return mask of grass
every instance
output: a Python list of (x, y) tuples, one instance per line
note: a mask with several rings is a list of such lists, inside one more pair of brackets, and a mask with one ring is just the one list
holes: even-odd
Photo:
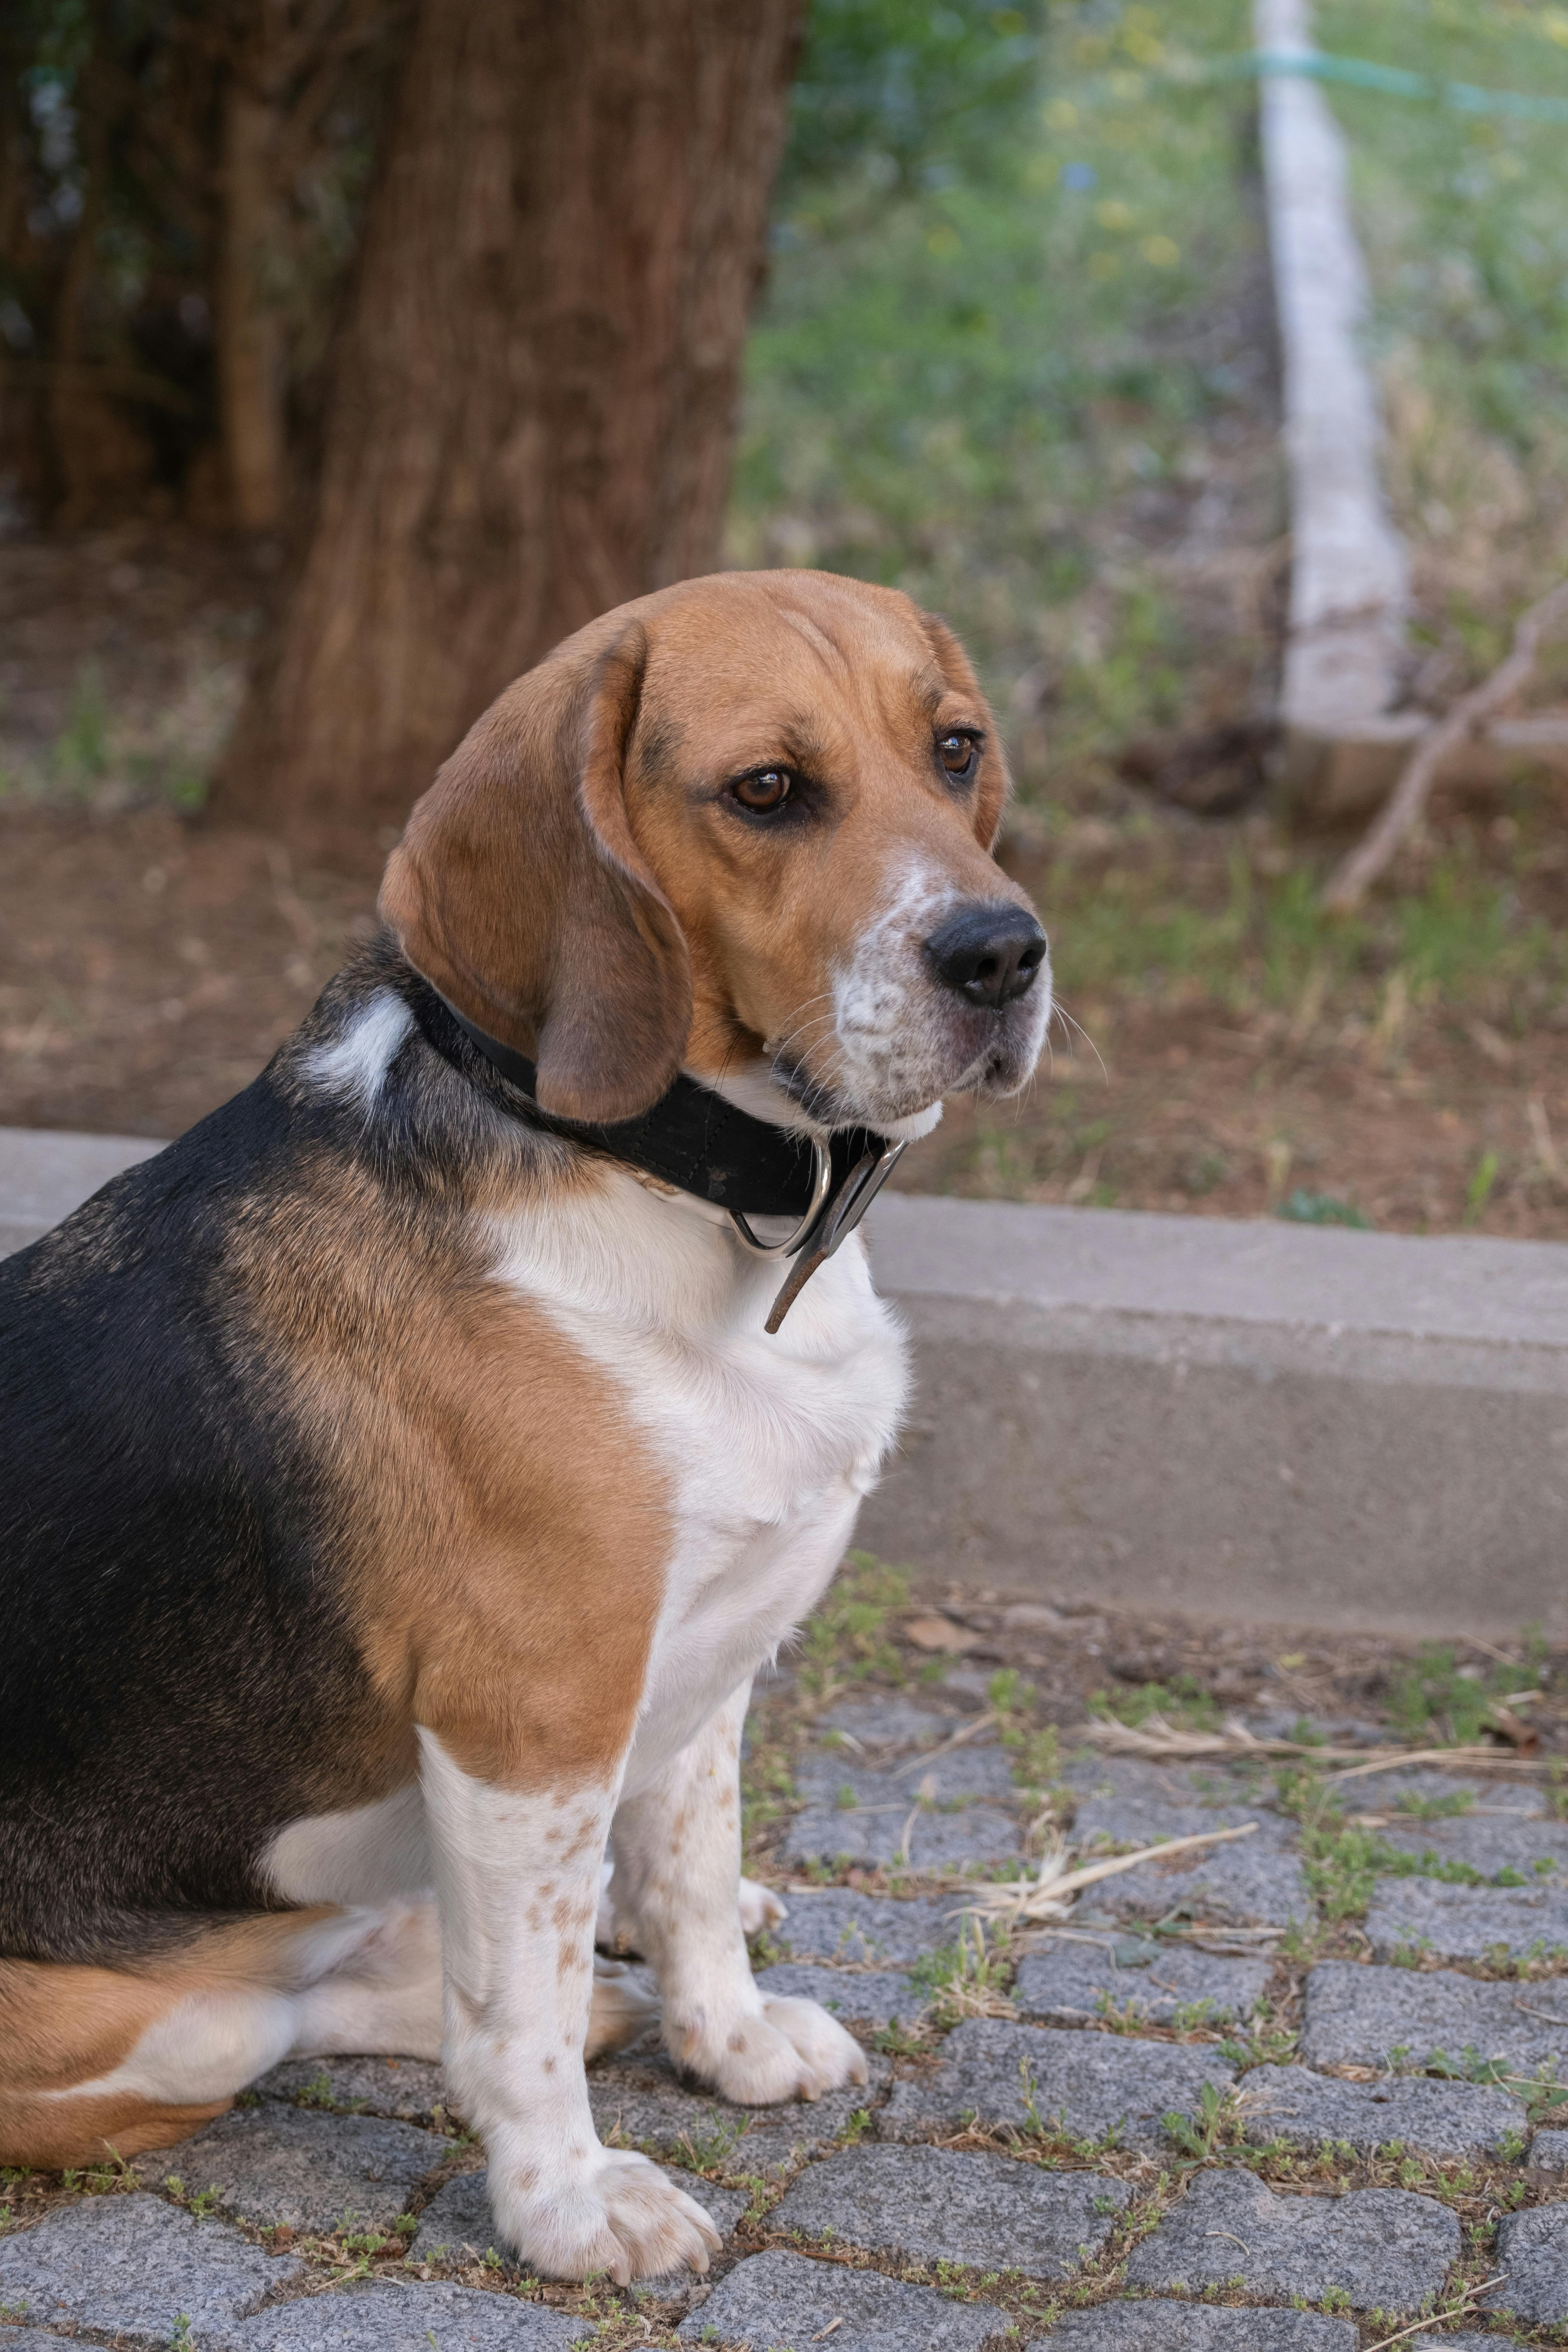
[[(1233, 361), (1191, 342), (1192, 310), (1257, 266), (1257, 224), (1236, 200), (1237, 155), (1245, 148), (1251, 93), (1187, 86), (1168, 74), (1187, 52), (1233, 50), (1246, 40), (1243, 0), (1184, 0), (1182, 9), (1059, 5), (1016, 13), (963, 5), (946, 12), (844, 5), (818, 5), (775, 230), (770, 288), (749, 345), (746, 404), (729, 533), (734, 561), (810, 562), (897, 584), (945, 613), (973, 644), (991, 686), (1004, 693), (1044, 663), (1063, 741), (1093, 744), (1173, 719), (1184, 702), (1190, 635), (1179, 597), (1136, 560), (1105, 568), (1100, 549), (1107, 501), (1144, 500), (1196, 476), (1203, 434), (1234, 415), (1243, 388)], [(853, 18), (898, 18), (897, 45), (919, 83), (907, 108), (867, 106), (850, 136), (824, 142), (821, 131), (827, 42)], [(957, 100), (936, 105), (942, 66)], [(964, 128), (984, 114), (984, 139)]]
[[(1561, 575), (1568, 459), (1568, 320), (1560, 291), (1568, 259), (1563, 126), (1454, 110), (1335, 87), (1331, 102), (1350, 142), (1354, 201), (1373, 293), (1373, 334), (1389, 424), (1388, 478), (1397, 519), (1413, 546), (1418, 641), (1433, 688), (1475, 677), (1501, 656), (1510, 613)], [(1327, 47), (1489, 88), (1568, 98), (1568, 22), (1561, 10), (1507, 0), (1324, 0), (1317, 14), (1318, 38)], [(1568, 648), (1558, 647), (1547, 664), (1560, 688), (1568, 679)]]
[(904, 1671), (902, 1656), (887, 1637), (889, 1618), (909, 1602), (908, 1577), (864, 1551), (851, 1551), (830, 1589), (803, 1631), (799, 1685), (809, 1697), (822, 1701), (844, 1685), (874, 1677), (901, 1682)]
[(1469, 1745), (1479, 1739), (1494, 1703), (1536, 1682), (1545, 1665), (1547, 1650), (1539, 1627), (1531, 1627), (1523, 1636), (1523, 1664), (1461, 1668), (1452, 1645), (1426, 1644), (1393, 1673), (1387, 1702), (1390, 1726), (1398, 1737), (1416, 1743)]

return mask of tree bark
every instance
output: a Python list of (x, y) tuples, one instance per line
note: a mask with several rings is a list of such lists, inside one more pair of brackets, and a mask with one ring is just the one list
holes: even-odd
[(217, 359), (224, 457), (233, 521), (243, 530), (275, 530), (282, 517), (285, 487), (284, 365), (282, 329), (272, 278), (278, 268), (279, 241), (272, 156), (279, 125), (275, 103), (231, 69), (223, 93), (223, 222), (217, 298)]
[(220, 785), (217, 808), (290, 827), (336, 830), (401, 814), (489, 699), (558, 640), (609, 605), (715, 564), (719, 552), (746, 322), (763, 268), (769, 189), (782, 148), (800, 0), (421, 0), (335, 362), (315, 527), (272, 662), (255, 685)]

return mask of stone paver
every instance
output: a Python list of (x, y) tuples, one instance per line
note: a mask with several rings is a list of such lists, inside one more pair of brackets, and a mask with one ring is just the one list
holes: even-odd
[[(1519, 1872), (1531, 1881), (1554, 1876), (1568, 1866), (1568, 1824), (1511, 1814), (1501, 1815), (1489, 1812), (1429, 1821), (1391, 1820), (1382, 1832), (1388, 1843), (1420, 1859), (1435, 1854), (1438, 1861), (1465, 1864), (1489, 1877), (1505, 1869)], [(1537, 1869), (1542, 1861), (1551, 1864), (1549, 1871)]]
[(38, 2326), (73, 2324), (165, 2352), (181, 2313), (188, 2317), (196, 2342), (204, 2347), (221, 2339), (232, 2323), (254, 2312), (266, 2297), (303, 2276), (303, 2265), (292, 2256), (266, 2253), (221, 2221), (199, 2221), (145, 2192), (87, 2200), (49, 2213), (34, 2228), (0, 2239), (0, 2302)]
[(1259, 2145), (1281, 2139), (1295, 2148), (1315, 2149), (1325, 2141), (1346, 2143), (1359, 2153), (1371, 2153), (1394, 2142), (1433, 2158), (1458, 2159), (1479, 2153), (1502, 2155), (1510, 2135), (1516, 2149), (1529, 2128), (1524, 2104), (1496, 2087), (1394, 2075), (1369, 2084), (1322, 2076), (1305, 2067), (1262, 2066), (1248, 2073), (1241, 2084), (1246, 2138)]
[(1314, 2303), (1333, 2290), (1347, 2295), (1353, 2309), (1408, 2314), (1438, 2290), (1461, 2248), (1458, 2216), (1430, 2199), (1394, 2189), (1364, 2189), (1337, 2198), (1279, 2197), (1249, 2172), (1228, 2168), (1197, 2175), (1182, 2202), (1134, 2249), (1125, 2270), (1128, 2283), (1167, 2291), (1182, 2285), (1191, 2291), (1239, 2280), (1248, 2293), (1281, 2299), (1296, 2295)]
[(956, 1942), (962, 1920), (961, 1899), (952, 1895), (901, 1900), (867, 1895), (855, 1890), (836, 1888), (805, 1892), (792, 1889), (788, 1896), (788, 1916), (773, 1939), (796, 1958), (827, 1958), (890, 1967), (906, 1964)]
[(1068, 2277), (1102, 2245), (1131, 2193), (1121, 2181), (1088, 2173), (1051, 2174), (998, 2155), (928, 2147), (882, 2146), (850, 2148), (806, 2168), (769, 2218), (770, 2227), (819, 2237), (830, 2233), (840, 2243), (928, 2263), (945, 2261), (987, 2269), (1016, 2268), (1040, 2278)]
[(1517, 2339), (1511, 2336), (1500, 2336), (1494, 2333), (1481, 2334), (1472, 2332), (1457, 2336), (1424, 2334), (1409, 2339), (1409, 2352), (1500, 2352), (1500, 2347), (1516, 2343)]
[(756, 1973), (755, 1982), (764, 1995), (813, 2000), (845, 2022), (865, 2021), (877, 2027), (887, 2026), (895, 2016), (910, 2022), (925, 2009), (927, 1997), (914, 1987), (907, 1975), (895, 1971), (842, 1969), (790, 1962), (776, 1964)]
[(1458, 1777), (1435, 1769), (1423, 1767), (1388, 1770), (1350, 1785), (1362, 1790), (1361, 1803), (1367, 1811), (1397, 1813), (1407, 1800), (1468, 1798), (1475, 1810), (1498, 1818), (1545, 1820), (1548, 1811), (1542, 1790), (1528, 1783), (1510, 1783), (1489, 1779)]
[(739, 2264), (677, 2331), (680, 2341), (748, 2343), (753, 2352), (771, 2352), (775, 2346), (803, 2352), (829, 2329), (836, 2352), (988, 2352), (1004, 2342), (1005, 2315), (990, 2305), (960, 2305), (930, 2289), (778, 2251), (770, 2251)]
[(1150, 2023), (1168, 2023), (1178, 2010), (1217, 2022), (1248, 2017), (1262, 2000), (1269, 1974), (1268, 1961), (1218, 1957), (1179, 1945), (1153, 1945), (1132, 1938), (1107, 1939), (1102, 1943), (1068, 1942), (1026, 1958), (1019, 1968), (1013, 1997), (1022, 2014), (1053, 2024), (1069, 2023), (1130, 2009)]
[[(566, 2352), (584, 2339), (584, 2321), (507, 2295), (479, 2292), (445, 2283), (375, 2282), (267, 2310), (232, 2330), (218, 2352), (430, 2352), (433, 2345), (438, 2352)], [(207, 2339), (197, 2336), (200, 2352), (209, 2352)]]
[(350, 2112), (359, 2111), (410, 2122), (426, 2122), (447, 2100), (443, 2071), (438, 2062), (374, 2056), (330, 2056), (284, 2062), (257, 2081), (251, 2089), (262, 2099), (295, 2104), (306, 2094), (305, 2105)]
[(962, 1718), (920, 1707), (904, 1697), (891, 1697), (840, 1703), (817, 1718), (815, 1727), (822, 1746), (832, 1748), (836, 1744), (823, 1734), (843, 1733), (869, 1751), (918, 1749), (940, 1744), (961, 1727)]
[(740, 2106), (684, 2086), (665, 2056), (606, 2059), (587, 2071), (590, 2105), (600, 2137), (608, 2140), (617, 2130), (621, 2143), (679, 2160), (721, 2150), (744, 2140), (733, 2161), (748, 2174), (781, 2161), (797, 2146), (811, 2152), (837, 2139), (855, 2114), (873, 2105), (890, 2071), (888, 2060), (872, 2053), (868, 2055), (868, 2082), (826, 2094), (818, 2101), (763, 2107)]
[(1151, 1862), (1109, 1880), (1095, 1889), (1098, 1905), (1113, 1916), (1122, 1920), (1159, 1918), (1173, 1915), (1217, 1924), (1269, 1926), (1282, 1928), (1310, 1920), (1316, 1914), (1300, 1865), (1295, 1855), (1273, 1850), (1258, 1839), (1211, 1849), (1188, 1850), (1165, 1862)]
[(1553, 2174), (1568, 2171), (1568, 2130), (1550, 2129), (1538, 2132), (1531, 2141), (1528, 2154), (1528, 2163), (1532, 2169)]
[(1040, 2339), (1056, 2352), (1354, 2352), (1358, 2340), (1356, 2328), (1348, 2322), (1306, 2312), (1210, 2307), (1152, 2300), (1133, 2302), (1119, 2301), (1065, 2316)]
[(1440, 1958), (1483, 1958), (1500, 1946), (1513, 1955), (1568, 1956), (1568, 1895), (1559, 1886), (1510, 1889), (1469, 1886), (1425, 1878), (1378, 1880), (1365, 1922), (1368, 1937), (1380, 1961), (1414, 1948)]
[(1544, 2064), (1568, 2071), (1568, 1989), (1554, 1982), (1482, 1981), (1447, 1972), (1324, 1961), (1307, 1979), (1301, 2055), (1313, 2066), (1344, 2063), (1423, 2067), (1436, 2052), (1458, 2062), (1469, 2048), (1487, 2058), (1501, 2056), (1530, 2074)]
[[(443, 2252), (459, 2255), (466, 2250), (481, 2256), (494, 2245), (494, 2231), (488, 2194), (488, 2172), (483, 2169), (460, 2175), (446, 2183), (419, 2217), (419, 2226), (409, 2251), (411, 2259), (424, 2262), (439, 2259)], [(665, 2166), (668, 2176), (710, 2215), (727, 2244), (749, 2203), (748, 2192), (726, 2189), (678, 2168)]]
[(917, 2079), (898, 2082), (877, 2120), (879, 2137), (906, 2142), (960, 2128), (974, 2116), (982, 2124), (1023, 2126), (1030, 2122), (1022, 2068), (1028, 2068), (1036, 2117), (1048, 2133), (1059, 2126), (1074, 2138), (1098, 2140), (1115, 2131), (1127, 2147), (1159, 2147), (1165, 2141), (1162, 2119), (1167, 2111), (1194, 2112), (1204, 2083), (1229, 2088), (1237, 2071), (1211, 2047), (1150, 2042), (1079, 2030), (1054, 2030), (986, 2019), (963, 2021), (949, 2036), (933, 2068)]
[(807, 1803), (787, 1830), (783, 1852), (787, 1862), (830, 1861), (888, 1863), (902, 1856), (911, 1867), (931, 1868), (1008, 1860), (1022, 1852), (1023, 1826), (1012, 1809), (1015, 1794), (1008, 1758), (1001, 1748), (974, 1746), (901, 1767), (871, 1767), (841, 1751), (805, 1758), (795, 1772), (796, 1788)]
[(258, 2107), (233, 2110), (190, 2140), (159, 2153), (153, 2178), (179, 2175), (192, 2193), (216, 2186), (225, 2204), (252, 2222), (314, 2231), (328, 2231), (348, 2215), (361, 2226), (384, 2227), (407, 2209), (409, 2196), (422, 2180), (452, 2155), (452, 2142), (400, 2122), (364, 2116), (325, 2114), (268, 2102)]
[(1499, 2224), (1495, 2264), (1504, 2273), (1500, 2284), (1482, 2298), (1483, 2307), (1497, 2310), (1532, 2326), (1559, 2325), (1568, 2319), (1568, 2204), (1549, 2204), (1505, 2216)]

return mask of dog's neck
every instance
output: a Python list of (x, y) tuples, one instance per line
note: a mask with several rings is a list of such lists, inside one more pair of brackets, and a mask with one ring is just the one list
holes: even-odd
[[(503, 1081), (498, 1098), (510, 1117), (602, 1154), (725, 1213), (746, 1246), (760, 1256), (777, 1256), (783, 1281), (765, 1328), (775, 1334), (805, 1284), (857, 1226), (906, 1145), (861, 1126), (842, 1128), (824, 1136), (801, 1126), (759, 1117), (731, 1097), (682, 1072), (647, 1112), (614, 1125), (569, 1121), (545, 1111), (537, 1101), (537, 1073), (533, 1062), (477, 1025), (424, 981), (410, 1001), (422, 1033), (445, 1061), (469, 1076), (476, 1063)], [(774, 1220), (784, 1222), (783, 1240), (770, 1238)]]

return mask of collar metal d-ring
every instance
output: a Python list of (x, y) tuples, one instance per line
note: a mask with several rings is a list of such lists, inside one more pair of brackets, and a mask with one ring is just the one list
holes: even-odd
[(815, 1169), (811, 1200), (798, 1225), (784, 1241), (774, 1244), (764, 1244), (754, 1235), (743, 1213), (731, 1208), (728, 1213), (736, 1230), (746, 1247), (763, 1258), (785, 1257), (801, 1248), (808, 1239), (821, 1213), (832, 1182), (832, 1163), (829, 1150), (814, 1137), (810, 1140), (815, 1157)]

